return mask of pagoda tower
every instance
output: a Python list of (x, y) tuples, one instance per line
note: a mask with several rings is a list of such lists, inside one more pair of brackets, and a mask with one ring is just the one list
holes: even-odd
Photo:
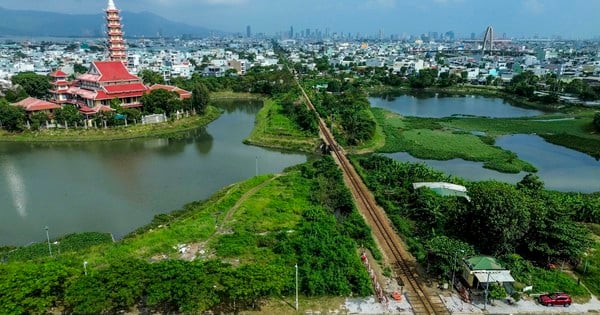
[(120, 11), (116, 7), (114, 0), (108, 0), (108, 6), (106, 10), (107, 28), (108, 41), (109, 59), (111, 61), (120, 61), (126, 64), (127, 62), (127, 57), (125, 43), (123, 36), (124, 34), (122, 30)]

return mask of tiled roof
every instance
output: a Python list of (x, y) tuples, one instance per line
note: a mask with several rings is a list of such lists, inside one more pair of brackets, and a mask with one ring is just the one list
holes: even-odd
[(57, 70), (49, 74), (50, 77), (67, 77), (68, 75), (64, 72), (60, 70)]
[(100, 74), (99, 82), (123, 81), (140, 80), (138, 77), (131, 74), (129, 72), (125, 66), (121, 61), (94, 61), (93, 64)]
[(50, 102), (30, 97), (27, 98), (14, 104), (14, 105), (22, 107), (28, 112), (38, 111), (61, 108), (61, 106)]
[(103, 87), (104, 91), (108, 94), (122, 93), (127, 92), (132, 92), (145, 91), (148, 89), (147, 88), (144, 84), (140, 83), (133, 83), (131, 84), (107, 85)]
[(144, 95), (145, 91), (136, 91), (120, 93), (108, 94), (105, 92), (101, 90), (99, 90), (93, 99), (96, 100), (104, 100), (118, 98), (136, 97), (140, 97)]
[(192, 94), (192, 93), (186, 90), (174, 86), (159, 84), (155, 84), (150, 87), (151, 92), (152, 91), (160, 89), (166, 90), (172, 92), (177, 92), (181, 99), (186, 99), (191, 98)]

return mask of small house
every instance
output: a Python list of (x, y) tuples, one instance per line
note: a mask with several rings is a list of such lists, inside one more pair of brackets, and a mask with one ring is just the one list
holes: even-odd
[(475, 256), (467, 259), (463, 259), (462, 274), (463, 279), (465, 279), (468, 285), (472, 288), (479, 287), (483, 288), (487, 286), (487, 283), (498, 283), (502, 284), (507, 283), (511, 283), (515, 281), (508, 270), (499, 264), (495, 258), (486, 256)]

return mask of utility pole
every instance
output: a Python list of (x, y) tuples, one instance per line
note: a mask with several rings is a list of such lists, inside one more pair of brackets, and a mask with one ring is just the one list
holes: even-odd
[(295, 308), (297, 312), (299, 308), (298, 295), (298, 266), (299, 265), (295, 264), (295, 268), (296, 284), (296, 289), (295, 304)]
[(484, 306), (484, 310), (486, 310), (487, 300), (488, 300), (489, 288), (490, 275), (491, 273), (489, 270), (487, 274), (487, 279), (485, 293)]
[(48, 247), (49, 251), (49, 255), (52, 256), (52, 251), (50, 242), (49, 237), (49, 230), (48, 226), (45, 226), (45, 228), (47, 239)]
[(83, 264), (84, 269), (84, 273), (87, 277), (87, 266), (88, 262), (86, 261), (84, 261)]

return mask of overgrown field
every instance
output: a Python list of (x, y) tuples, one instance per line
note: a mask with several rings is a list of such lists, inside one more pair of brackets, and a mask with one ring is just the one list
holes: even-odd
[[(359, 258), (358, 248), (360, 243), (378, 254), (368, 228), (354, 207), (350, 193), (343, 184), (341, 174), (330, 157), (292, 168), (282, 175), (264, 175), (227, 187), (205, 201), (188, 204), (182, 210), (156, 216), (152, 223), (133, 232), (120, 241), (82, 244), (66, 251), (68, 236), (60, 242), (65, 249), (49, 258), (42, 242), (35, 246), (37, 254), (15, 255), (19, 252), (28, 253), (27, 249), (17, 250), (5, 256), (6, 263), (0, 265), (0, 314), (43, 313), (52, 306), (61, 311), (79, 313), (101, 313), (137, 309), (141, 311), (198, 313), (210, 309), (228, 312), (260, 309), (265, 298), (279, 299), (294, 294), (294, 265), (298, 265), (301, 295), (309, 297), (367, 295), (371, 293), (369, 277)], [(94, 234), (84, 234), (74, 239), (94, 239)]]
[(244, 142), (252, 145), (313, 153), (317, 147), (319, 142), (318, 134), (303, 130), (298, 127), (297, 123), (289, 118), (284, 112), (282, 105), (274, 99), (266, 99), (262, 108), (257, 115), (255, 126), (250, 136)]

